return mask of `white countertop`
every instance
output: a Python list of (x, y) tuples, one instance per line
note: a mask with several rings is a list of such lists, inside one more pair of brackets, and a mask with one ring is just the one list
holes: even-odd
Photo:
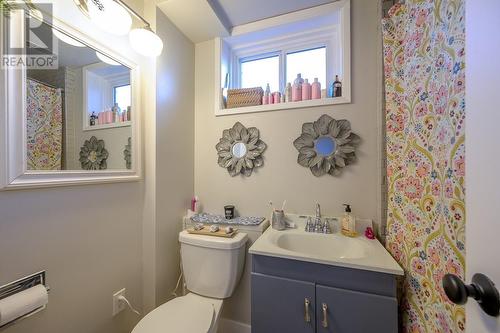
[(279, 231), (275, 230), (270, 227), (254, 243), (249, 249), (249, 253), (254, 254), (316, 263), (372, 271), (397, 275), (404, 275), (404, 271), (379, 241), (367, 239), (362, 232), (357, 238), (347, 237), (338, 232), (338, 227), (333, 226), (333, 234), (317, 234), (304, 231), (305, 219), (295, 215), (287, 214), (287, 218), (296, 224), (296, 228)]

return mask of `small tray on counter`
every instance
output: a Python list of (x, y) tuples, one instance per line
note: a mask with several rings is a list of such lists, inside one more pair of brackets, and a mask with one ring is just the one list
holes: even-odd
[(216, 232), (211, 232), (208, 227), (203, 227), (205, 228), (198, 230), (193, 229), (195, 228), (190, 228), (186, 229), (188, 233), (193, 234), (204, 235), (222, 237), (227, 238), (231, 238), (235, 236), (238, 232), (238, 229), (234, 229), (231, 233), (227, 233), (223, 230), (225, 229), (220, 229)]

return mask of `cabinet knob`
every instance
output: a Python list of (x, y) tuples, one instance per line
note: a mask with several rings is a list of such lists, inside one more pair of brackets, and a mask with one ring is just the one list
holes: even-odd
[(322, 303), (322, 309), (323, 315), (322, 326), (325, 328), (329, 327), (328, 326), (327, 315), (327, 311), (328, 307), (326, 303)]
[(499, 316), (500, 310), (500, 298), (499, 293), (494, 284), (487, 276), (478, 273), (473, 275), (471, 284), (467, 285), (458, 277), (452, 274), (446, 274), (442, 279), (443, 288), (447, 296), (453, 303), (461, 305), (467, 302), (468, 297), (471, 297), (477, 301), (484, 312), (491, 316)]
[(311, 322), (310, 311), (309, 313), (310, 302), (308, 298), (305, 298), (304, 301), (304, 319), (307, 323)]

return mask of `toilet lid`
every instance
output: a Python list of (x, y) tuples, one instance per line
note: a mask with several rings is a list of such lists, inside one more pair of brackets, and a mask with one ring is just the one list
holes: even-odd
[(147, 315), (137, 324), (131, 333), (174, 333), (181, 332), (204, 333), (208, 332), (212, 324), (215, 314), (213, 305), (206, 302), (201, 302), (194, 297), (190, 297), (182, 296), (165, 303), (154, 310)]

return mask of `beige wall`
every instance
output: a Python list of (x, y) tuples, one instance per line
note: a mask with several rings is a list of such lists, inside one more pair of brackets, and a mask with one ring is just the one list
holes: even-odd
[(178, 233), (181, 229), (182, 223), (182, 218), (190, 204), (194, 189), (194, 47), (193, 43), (182, 34), (158, 8), (156, 22), (158, 34), (165, 42), (163, 52), (157, 60), (157, 74), (156, 143), (157, 148), (156, 161), (156, 305), (161, 304), (171, 298), (171, 293), (177, 280), (179, 272), (179, 252)]
[[(372, 0), (352, 0), (351, 26), (352, 30), (352, 104), (219, 117), (214, 117), (214, 42), (210, 41), (196, 45), (196, 79), (195, 122), (195, 192), (199, 197), (206, 212), (221, 213), (225, 204), (234, 204), (242, 215), (269, 215), (268, 200), (279, 203), (286, 199), (288, 212), (313, 213), (316, 201), (320, 203), (324, 214), (342, 214), (342, 203), (352, 203), (354, 215), (379, 221), (381, 214), (381, 117), (381, 89), (380, 10), (380, 3)], [(307, 169), (296, 164), (297, 152), (292, 143), (300, 134), (302, 123), (313, 121), (325, 113), (337, 119), (347, 119), (351, 122), (353, 131), (360, 135), (363, 141), (358, 150), (358, 163), (347, 168), (338, 178), (327, 176), (316, 178)], [(260, 131), (262, 139), (269, 145), (264, 155), (264, 165), (249, 178), (237, 177), (231, 178), (225, 169), (218, 166), (215, 147), (224, 129), (231, 127), (237, 120), (246, 126), (256, 126)], [(241, 316), (230, 319), (247, 322), (247, 316)], [(241, 300), (249, 305), (249, 299)]]
[(87, 186), (8, 192), (0, 192), (0, 285), (40, 270), (47, 270), (47, 282), (51, 288), (48, 307), (44, 311), (5, 330), (5, 333), (90, 333), (129, 332), (136, 318), (131, 312), (124, 312), (114, 319), (111, 314), (113, 293), (123, 287), (127, 288), (128, 298), (136, 305), (141, 305), (141, 242), (142, 184), (136, 183)]

